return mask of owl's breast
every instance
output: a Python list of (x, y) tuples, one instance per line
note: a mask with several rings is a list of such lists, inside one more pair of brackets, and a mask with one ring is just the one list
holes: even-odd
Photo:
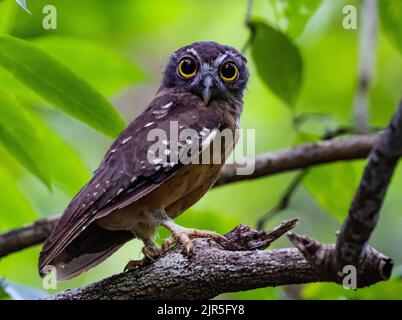
[(136, 231), (139, 227), (144, 228), (144, 225), (148, 225), (151, 233), (153, 231), (152, 222), (150, 218), (150, 214), (160, 211), (165, 211), (169, 217), (174, 218), (176, 217), (199, 201), (206, 192), (213, 186), (217, 179), (228, 155), (233, 149), (235, 142), (235, 137), (226, 139), (218, 134), (210, 142), (202, 151), (197, 160), (180, 168), (170, 177), (164, 181), (156, 188), (144, 197), (125, 207), (101, 219), (97, 222), (104, 228), (115, 230), (129, 230)]

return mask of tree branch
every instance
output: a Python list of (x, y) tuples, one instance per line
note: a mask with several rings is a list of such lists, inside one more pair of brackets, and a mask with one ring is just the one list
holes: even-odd
[[(237, 164), (225, 165), (219, 178), (214, 187), (222, 186), (222, 185), (235, 182), (255, 179), (293, 170), (301, 169), (320, 164), (344, 160), (349, 160), (365, 158), (369, 153), (377, 138), (377, 135), (361, 135), (348, 138), (341, 138), (300, 145), (288, 149), (260, 154), (255, 157), (255, 171), (250, 175), (237, 175), (237, 168), (243, 165)], [(42, 219), (30, 225), (1, 234), (0, 235), (0, 258), (25, 248), (42, 243), (50, 234), (57, 222), (59, 215), (53, 217)]]
[[(264, 250), (270, 243), (295, 226), (297, 219), (289, 219), (270, 232), (258, 231), (242, 225), (229, 232), (225, 236), (236, 249), (236, 251), (225, 250), (212, 240), (202, 239), (194, 239), (195, 250), (191, 257), (183, 257), (180, 248), (172, 249), (164, 256), (145, 267), (116, 275), (84, 287), (70, 290), (48, 298), (58, 300), (75, 299), (209, 299), (225, 292), (248, 290), (262, 287), (323, 281), (340, 281), (332, 262), (335, 256), (334, 245), (322, 245), (314, 241), (314, 250), (308, 245), (312, 240), (291, 234), (290, 239), (298, 245), (299, 249), (292, 248), (280, 249), (270, 251)], [(391, 260), (371, 248), (369, 259), (365, 259), (364, 268), (366, 273), (358, 278), (358, 285), (362, 287), (389, 278), (392, 265)]]
[(214, 187), (233, 182), (248, 180), (264, 177), (288, 171), (307, 168), (316, 165), (333, 162), (347, 160), (352, 160), (366, 158), (374, 144), (378, 135), (359, 135), (348, 138), (339, 138), (331, 140), (320, 141), (313, 143), (298, 145), (288, 149), (284, 149), (274, 152), (268, 152), (255, 156), (255, 169), (253, 173), (249, 175), (236, 175), (237, 168), (244, 166), (239, 164), (226, 164), (219, 178)]
[(350, 209), (347, 218), (342, 226), (337, 242), (337, 254), (338, 268), (341, 270), (344, 265), (353, 265), (357, 266), (367, 253), (364, 250), (371, 234), (377, 223), (379, 216), (379, 212), (381, 207), (389, 184), (398, 161), (402, 154), (402, 100), (389, 125), (381, 135), (371, 153), (363, 174), (360, 184), (357, 190)]
[(57, 215), (47, 218), (41, 219), (33, 223), (17, 229), (12, 230), (6, 233), (0, 234), (0, 257), (3, 257), (9, 254), (43, 242), (45, 241), (55, 227), (59, 219), (59, 215)]

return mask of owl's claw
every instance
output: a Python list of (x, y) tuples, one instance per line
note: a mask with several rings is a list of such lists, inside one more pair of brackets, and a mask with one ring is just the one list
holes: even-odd
[(181, 245), (183, 254), (188, 256), (192, 254), (194, 250), (194, 246), (191, 238), (207, 238), (212, 239), (216, 242), (224, 246), (228, 243), (228, 240), (224, 237), (213, 231), (209, 231), (185, 228), (173, 223), (169, 223), (169, 226), (165, 226), (172, 232), (172, 236), (165, 239), (160, 249), (150, 240), (144, 241), (145, 245), (142, 251), (145, 257), (141, 260), (132, 260), (128, 262), (124, 269), (124, 272), (135, 269), (141, 268), (153, 262), (157, 258), (169, 251), (172, 246), (176, 244)]
[(157, 247), (158, 246), (151, 241), (147, 242), (146, 241), (145, 245), (142, 250), (144, 257), (152, 261), (161, 255), (161, 249)]
[(162, 245), (162, 250), (165, 254), (174, 244), (179, 244), (181, 245), (183, 254), (187, 255), (187, 256), (193, 253), (193, 244), (189, 234), (187, 230), (179, 233), (173, 233), (173, 236), (166, 239), (164, 241)]
[(141, 268), (149, 264), (162, 254), (162, 250), (155, 245), (151, 240), (147, 240), (145, 241), (144, 242), (145, 246), (143, 247), (142, 251), (144, 255), (144, 258), (140, 260), (132, 260), (128, 262), (124, 269), (124, 272), (135, 269)]
[(194, 252), (194, 247), (191, 238), (209, 238), (220, 244), (225, 248), (230, 245), (229, 241), (224, 237), (215, 232), (211, 231), (192, 229), (186, 228), (181, 226), (177, 224), (163, 211), (159, 211), (154, 214), (155, 223), (160, 226), (162, 226), (169, 230), (172, 234), (172, 237), (167, 238), (163, 243), (161, 249), (161, 254), (165, 254), (174, 244), (178, 244), (182, 246), (182, 251), (185, 255), (189, 255)]
[(124, 269), (124, 273), (125, 272), (136, 269), (141, 268), (150, 263), (150, 260), (146, 258), (141, 259), (143, 260), (132, 260), (127, 263)]
[(212, 239), (218, 243), (223, 244), (227, 243), (227, 239), (215, 232), (202, 230), (184, 228), (176, 225), (176, 229), (172, 230), (173, 236), (165, 239), (162, 245), (162, 254), (166, 253), (172, 246), (174, 244), (180, 244), (182, 248), (182, 252), (186, 255), (190, 255), (194, 251), (194, 247), (191, 238), (207, 238)]
[(172, 246), (172, 245), (176, 243), (175, 239), (173, 237), (169, 237), (165, 239), (164, 240), (161, 247), (162, 254), (164, 254), (169, 251)]

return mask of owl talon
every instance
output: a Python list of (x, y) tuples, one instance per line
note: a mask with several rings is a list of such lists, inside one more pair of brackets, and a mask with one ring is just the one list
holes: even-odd
[(191, 238), (209, 238), (220, 244), (225, 247), (229, 244), (228, 240), (224, 237), (215, 232), (211, 231), (192, 229), (185, 228), (179, 225), (178, 225), (163, 212), (159, 212), (155, 214), (156, 220), (159, 225), (163, 226), (167, 229), (172, 233), (172, 237), (166, 238), (162, 245), (162, 254), (166, 253), (170, 248), (174, 244), (180, 244), (182, 248), (182, 252), (187, 255), (189, 255), (194, 252), (194, 247)]
[(165, 239), (162, 245), (162, 254), (164, 254), (175, 244), (180, 244), (182, 248), (182, 252), (186, 255), (190, 255), (194, 252), (194, 247), (191, 238), (209, 238), (222, 245), (225, 247), (228, 243), (228, 240), (222, 236), (214, 232), (210, 231), (199, 230), (193, 229), (187, 229), (180, 227), (180, 231), (173, 232), (173, 236)]
[(161, 249), (156, 246), (153, 242), (147, 242), (143, 248), (142, 251), (145, 257), (152, 261), (154, 260), (161, 255), (162, 251)]
[(182, 248), (182, 253), (188, 256), (189, 254), (190, 256), (193, 251), (193, 245), (192, 241), (188, 235), (183, 233), (181, 233), (165, 239), (162, 245), (162, 254), (164, 254), (169, 251), (172, 246), (176, 244), (180, 244)]
[(148, 258), (144, 258), (141, 260), (132, 260), (127, 263), (124, 269), (124, 273), (125, 272), (132, 270), (141, 268), (150, 263), (150, 261)]
[(144, 258), (141, 260), (132, 260), (128, 262), (124, 269), (124, 272), (135, 269), (141, 268), (149, 264), (162, 254), (162, 250), (155, 245), (151, 240), (144, 240), (144, 244), (145, 244), (142, 250), (143, 255), (144, 253)]
[[(184, 231), (184, 232), (178, 234), (177, 236), (177, 240), (180, 245), (181, 245), (183, 254), (187, 255), (187, 256), (193, 253), (193, 244), (191, 239), (190, 238), (190, 232), (188, 232)], [(173, 235), (174, 237), (176, 236), (174, 235)]]
[(211, 231), (199, 230), (195, 229), (191, 229), (190, 237), (197, 238), (207, 238), (211, 239), (220, 244), (223, 246), (225, 246), (229, 244), (229, 241), (223, 236), (215, 232)]
[(162, 254), (164, 254), (169, 251), (173, 244), (175, 244), (176, 241), (175, 240), (173, 237), (169, 237), (165, 239), (162, 244), (161, 248)]

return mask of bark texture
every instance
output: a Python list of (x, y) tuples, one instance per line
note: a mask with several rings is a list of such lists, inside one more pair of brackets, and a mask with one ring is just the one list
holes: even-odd
[(11, 253), (16, 252), (31, 246), (44, 242), (49, 235), (55, 227), (59, 219), (59, 215), (47, 218), (41, 219), (37, 221), (32, 224), (29, 224), (21, 228), (15, 229), (5, 233), (0, 234), (0, 258), (5, 256)]
[[(292, 234), (289, 239), (297, 245), (298, 249), (294, 248), (279, 249), (270, 251), (264, 250), (270, 243), (295, 226), (297, 219), (289, 219), (270, 232), (258, 231), (243, 225), (239, 226), (225, 235), (233, 248), (230, 250), (223, 248), (212, 240), (202, 239), (194, 239), (194, 254), (190, 257), (183, 256), (179, 248), (175, 248), (149, 266), (116, 275), (93, 284), (80, 288), (67, 291), (49, 298), (53, 300), (120, 299), (209, 299), (225, 292), (248, 290), (262, 287), (323, 281), (340, 282), (334, 267), (335, 251), (334, 245), (322, 245), (311, 239)], [(363, 265), (365, 272), (358, 277), (358, 286), (363, 287), (379, 281), (389, 279), (393, 261), (371, 248)]]
[(360, 264), (359, 260), (364, 259), (366, 254), (365, 249), (367, 242), (379, 219), (379, 212), (395, 168), (399, 159), (402, 155), (402, 100), (389, 125), (380, 136), (375, 146), (371, 152), (360, 183), (355, 195), (347, 217), (343, 224), (337, 240), (337, 258), (339, 270), (346, 265), (353, 265), (357, 266)]

